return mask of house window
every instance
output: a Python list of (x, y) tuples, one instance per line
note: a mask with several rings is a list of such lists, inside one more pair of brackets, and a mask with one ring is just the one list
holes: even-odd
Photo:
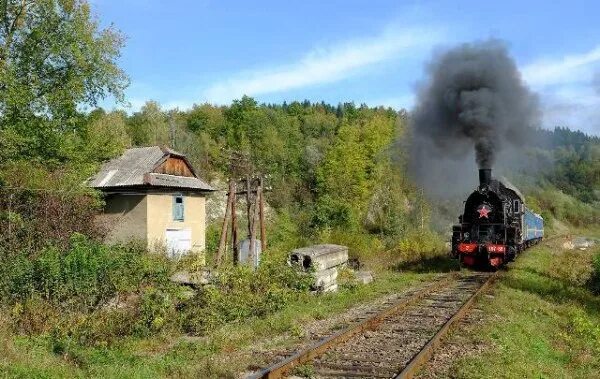
[(176, 221), (184, 221), (184, 198), (182, 194), (177, 194), (173, 196), (173, 220)]

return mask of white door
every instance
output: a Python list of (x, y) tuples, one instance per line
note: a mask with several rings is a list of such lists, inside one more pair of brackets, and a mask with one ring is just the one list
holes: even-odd
[(184, 253), (190, 251), (192, 247), (191, 229), (166, 229), (166, 242), (167, 252), (170, 257), (180, 257)]

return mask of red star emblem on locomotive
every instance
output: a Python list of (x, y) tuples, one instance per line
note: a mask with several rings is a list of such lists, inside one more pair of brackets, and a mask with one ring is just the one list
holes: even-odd
[(488, 215), (491, 211), (491, 210), (487, 205), (483, 204), (477, 210), (477, 211), (479, 214), (479, 218), (489, 218)]

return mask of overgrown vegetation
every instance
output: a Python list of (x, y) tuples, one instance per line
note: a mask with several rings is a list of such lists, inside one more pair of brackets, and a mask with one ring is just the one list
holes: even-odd
[(136, 246), (107, 246), (89, 239), (82, 235), (75, 234), (64, 252), (55, 246), (47, 246), (35, 256), (17, 254), (0, 261), (0, 295), (16, 330), (29, 335), (51, 335), (59, 341), (66, 339), (85, 345), (105, 345), (125, 336), (145, 336), (167, 330), (202, 334), (226, 323), (269, 315), (279, 310), (302, 294), (308, 294), (311, 279), (284, 264), (282, 254), (270, 254), (256, 272), (245, 265), (220, 269), (215, 284), (191, 295), (168, 280), (175, 264), (161, 255), (151, 254)]
[(588, 284), (592, 292), (596, 294), (596, 295), (600, 295), (600, 251), (598, 251), (592, 260), (592, 273), (589, 279)]

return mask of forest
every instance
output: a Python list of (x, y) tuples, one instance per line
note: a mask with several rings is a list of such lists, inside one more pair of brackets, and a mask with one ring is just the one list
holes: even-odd
[[(20, 1), (0, 1), (0, 191), (0, 322), (10, 326), (1, 333), (45, 337), (56, 354), (69, 354), (74, 361), (80, 346), (109, 346), (127, 336), (145, 337), (163, 333), (187, 333), (200, 336), (219, 325), (274, 313), (307, 293), (308, 282), (285, 264), (285, 254), (294, 248), (321, 241), (349, 246), (351, 258), (366, 264), (391, 251), (395, 261), (419, 260), (423, 255), (445, 254), (456, 207), (429, 197), (413, 180), (407, 164), (411, 135), (409, 110), (350, 103), (334, 104), (304, 100), (280, 104), (264, 104), (247, 95), (227, 105), (199, 103), (190, 109), (166, 109), (150, 99), (138, 110), (131, 110), (123, 93), (129, 80), (117, 63), (125, 37), (112, 27), (101, 29), (85, 1), (35, 1), (25, 12)], [(227, 181), (232, 176), (249, 173), (267, 175), (271, 190), (266, 194), (269, 249), (264, 252), (265, 261), (257, 271), (225, 264), (216, 286), (187, 300), (168, 279), (176, 267), (194, 267), (194, 256), (175, 263), (134, 245), (106, 245), (101, 241), (106, 230), (92, 221), (104, 206), (101, 196), (84, 184), (102, 163), (134, 146), (166, 145), (187, 155), (201, 177), (218, 189), (213, 202), (224, 202)], [(528, 204), (543, 215), (550, 231), (600, 224), (600, 138), (562, 126), (535, 130), (526, 152), (544, 168), (534, 172), (515, 172), (511, 179), (524, 189)], [(212, 266), (223, 215), (210, 206), (206, 253), (208, 267)], [(117, 296), (131, 297), (135, 307), (112, 308), (106, 306)], [(109, 96), (121, 103), (120, 110), (105, 110), (98, 105)], [(230, 164), (233, 155), (243, 156), (247, 164), (241, 172)]]

